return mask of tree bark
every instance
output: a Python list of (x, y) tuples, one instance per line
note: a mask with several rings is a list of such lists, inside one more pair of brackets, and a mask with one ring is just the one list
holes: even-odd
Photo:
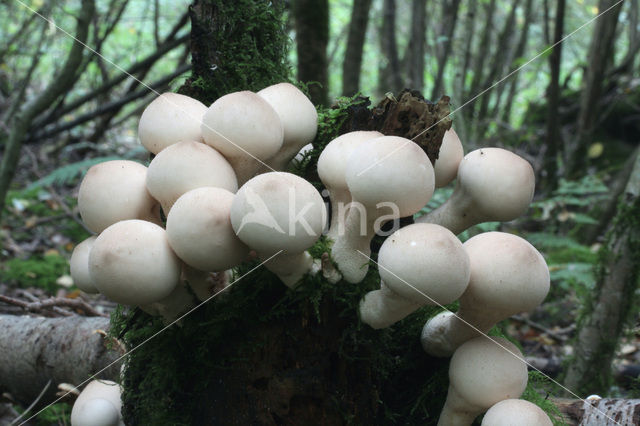
[(563, 424), (567, 426), (587, 426), (618, 425), (636, 425), (640, 424), (640, 399), (622, 399), (594, 398), (586, 401), (565, 399), (553, 399), (552, 402), (557, 406), (561, 413)]
[(354, 0), (353, 5), (346, 48), (343, 63), (343, 71), (342, 92), (343, 96), (351, 96), (357, 93), (360, 87), (360, 79), (363, 49), (365, 41), (365, 37), (368, 24), (371, 0)]
[(598, 7), (600, 12), (608, 11), (595, 22), (595, 26), (590, 44), (586, 72), (583, 81), (584, 88), (581, 93), (579, 114), (578, 116), (575, 143), (575, 148), (565, 151), (565, 158), (569, 175), (574, 176), (582, 173), (587, 162), (587, 151), (592, 139), (599, 104), (604, 86), (604, 79), (607, 69), (612, 63), (614, 48), (613, 44), (616, 34), (616, 29), (622, 3), (615, 5), (617, 0), (599, 0)]
[(635, 294), (640, 282), (640, 225), (638, 221), (640, 217), (640, 156), (637, 152), (633, 169), (623, 195), (619, 198), (618, 211), (607, 236), (597, 271), (598, 281), (592, 296), (586, 303), (586, 315), (579, 325), (577, 339), (574, 345), (575, 355), (568, 368), (565, 383), (568, 388), (583, 395), (608, 391), (611, 380), (611, 365), (619, 339), (627, 322), (636, 298)]
[(406, 86), (418, 91), (422, 93), (424, 84), (425, 52), (426, 22), (426, 10), (427, 0), (413, 0), (411, 10), (411, 24), (410, 37), (406, 51), (407, 79)]
[(447, 39), (438, 44), (437, 55), (437, 72), (431, 95), (431, 99), (437, 99), (444, 94), (443, 78), (445, 69), (450, 56), (452, 43), (454, 36), (457, 22), (459, 7), (461, 0), (451, 0), (448, 2), (443, 2), (443, 10), (442, 14), (444, 18), (440, 28), (439, 35)]
[[(77, 316), (58, 318), (52, 318), (6, 315), (0, 315), (0, 391), (9, 393), (16, 401), (29, 405), (40, 393), (51, 380), (50, 385), (40, 401), (39, 407), (54, 401), (58, 384), (63, 383), (78, 385), (116, 360), (121, 354), (116, 351), (108, 349), (104, 337), (95, 330), (108, 331), (109, 319), (101, 317), (88, 317)], [(119, 377), (120, 363), (116, 363), (97, 376), (100, 378), (114, 380)]]
[(328, 74), (327, 47), (329, 40), (329, 0), (293, 0), (292, 9), (296, 34), (296, 45), (298, 60), (298, 80), (309, 84), (309, 92), (312, 102), (316, 105), (329, 105), (328, 92), (329, 83)]
[(563, 36), (565, 8), (565, 0), (559, 0), (556, 8), (554, 30), (554, 47), (549, 59), (550, 73), (550, 81), (547, 90), (547, 114), (546, 145), (547, 149), (544, 164), (546, 187), (550, 190), (557, 188), (558, 172), (558, 157), (559, 149), (562, 145), (561, 140), (559, 112), (560, 86), (561, 52), (563, 43), (559, 43)]
[(383, 9), (383, 18), (381, 32), (381, 49), (386, 62), (380, 69), (379, 88), (380, 93), (385, 93), (389, 92), (396, 93), (400, 91), (403, 85), (400, 67), (400, 63), (397, 45), (396, 32), (396, 4), (395, 0), (384, 0)]
[(78, 19), (75, 40), (59, 73), (43, 92), (16, 114), (11, 127), (0, 166), (0, 221), (7, 193), (18, 163), (21, 146), (33, 120), (38, 115), (48, 108), (50, 104), (54, 103), (58, 97), (68, 91), (76, 82), (76, 72), (82, 61), (84, 46), (88, 36), (90, 23), (95, 9), (94, 0), (83, 0)]

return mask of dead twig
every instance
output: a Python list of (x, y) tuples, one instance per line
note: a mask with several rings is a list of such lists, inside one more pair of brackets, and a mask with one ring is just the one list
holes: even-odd
[(562, 330), (558, 331), (554, 331), (550, 330), (544, 326), (525, 317), (518, 315), (512, 315), (511, 319), (527, 325), (542, 332), (548, 336), (559, 342), (565, 343), (569, 338), (563, 334), (574, 330), (575, 327), (568, 327)]
[(67, 311), (64, 311), (59, 308), (63, 307), (83, 311), (86, 316), (91, 316), (108, 317), (108, 315), (97, 311), (87, 303), (80, 299), (59, 298), (59, 297), (46, 299), (35, 302), (27, 302), (2, 295), (0, 295), (0, 301), (11, 305), (18, 306), (30, 312), (40, 312), (44, 310), (52, 310), (62, 315), (68, 316), (71, 314)]

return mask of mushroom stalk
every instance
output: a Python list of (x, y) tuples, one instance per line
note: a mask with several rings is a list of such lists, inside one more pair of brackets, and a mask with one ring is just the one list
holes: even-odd
[(325, 236), (333, 241), (337, 240), (339, 236), (345, 232), (345, 223), (352, 197), (348, 190), (344, 189), (331, 189), (329, 192), (330, 203), (331, 207), (331, 219), (329, 229)]
[(419, 308), (421, 304), (414, 302), (403, 297), (390, 289), (381, 281), (381, 288), (367, 293), (360, 303), (359, 309), (361, 321), (375, 329), (386, 328), (401, 320)]
[(448, 229), (453, 233), (457, 235), (472, 226), (483, 222), (484, 218), (477, 217), (474, 213), (472, 201), (469, 197), (465, 196), (464, 192), (458, 189), (459, 183), (451, 196), (445, 203), (430, 212), (415, 219), (415, 223), (428, 223), (440, 225)]
[[(313, 274), (317, 273), (320, 269), (308, 252), (306, 251), (300, 253), (286, 253), (282, 252), (274, 256), (265, 263), (265, 267), (278, 276), (282, 282), (290, 288), (295, 288), (297, 283), (302, 279), (305, 274), (309, 273)], [(269, 256), (261, 256), (261, 258), (269, 258)]]
[(485, 408), (471, 404), (464, 399), (451, 384), (448, 389), (447, 398), (444, 405), (437, 424), (439, 426), (468, 426), (472, 424), (475, 418), (485, 410)]

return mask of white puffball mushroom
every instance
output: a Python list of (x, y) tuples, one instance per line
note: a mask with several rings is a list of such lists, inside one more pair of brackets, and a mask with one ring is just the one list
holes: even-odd
[(190, 190), (202, 187), (219, 187), (231, 192), (237, 192), (238, 185), (234, 170), (225, 158), (216, 150), (205, 144), (193, 141), (182, 141), (168, 147), (158, 154), (151, 162), (148, 168), (146, 183), (149, 192), (162, 206), (164, 213), (168, 215), (175, 201), (182, 195)]
[(182, 281), (187, 283), (199, 301), (205, 301), (219, 293), (231, 284), (231, 280), (234, 273), (230, 270), (219, 272), (206, 272), (184, 265), (182, 271)]
[(78, 197), (78, 208), (83, 221), (90, 230), (99, 233), (111, 225), (119, 221), (131, 219), (139, 219), (161, 224), (158, 202), (149, 193), (146, 186), (147, 168), (137, 162), (126, 160), (115, 160), (100, 163), (91, 167), (87, 172), (80, 185)]
[(416, 222), (436, 223), (449, 229), (456, 235), (473, 225), (490, 221), (507, 222), (520, 217), (527, 209), (533, 197), (535, 186), (535, 178), (532, 166), (521, 157), (509, 151), (499, 148), (482, 148), (468, 153), (459, 164), (456, 187), (450, 198), (438, 208), (416, 219)]
[(96, 236), (91, 236), (75, 246), (69, 262), (70, 266), (70, 274), (73, 280), (74, 285), (84, 292), (91, 294), (98, 293), (98, 291), (91, 279), (89, 272), (89, 253), (96, 239)]
[(485, 414), (482, 421), (481, 426), (554, 426), (548, 415), (538, 406), (528, 401), (517, 399), (507, 399), (499, 402), (492, 406)]
[(338, 235), (344, 232), (344, 223), (349, 204), (352, 200), (345, 177), (347, 162), (350, 156), (357, 147), (368, 140), (383, 137), (382, 133), (375, 131), (354, 131), (339, 136), (328, 143), (320, 154), (317, 164), (317, 172), (322, 182), (329, 192), (331, 207), (331, 221), (327, 237), (335, 241)]
[(435, 188), (441, 188), (447, 185), (456, 178), (458, 167), (464, 156), (464, 151), (460, 140), (456, 132), (451, 128), (445, 132), (439, 151), (438, 159), (434, 163), (435, 183)]
[(311, 143), (302, 147), (294, 157), (291, 161), (291, 164), (296, 165), (302, 162), (306, 155), (313, 150), (313, 146)]
[(167, 237), (170, 245), (176, 254), (188, 265), (202, 271), (223, 271), (236, 266), (249, 257), (249, 249), (236, 235), (231, 225), (230, 212), (234, 194), (222, 188), (204, 187), (185, 192), (174, 204), (167, 218), (166, 227)]
[(202, 141), (201, 125), (203, 116), (207, 110), (206, 106), (198, 100), (180, 94), (167, 92), (162, 94), (155, 99), (145, 108), (140, 119), (138, 129), (138, 136), (143, 146), (153, 154), (157, 154), (169, 146), (179, 141), (186, 140)]
[(70, 418), (72, 426), (124, 426), (121, 414), (121, 395), (122, 389), (117, 383), (106, 380), (93, 380), (86, 385), (74, 403)]
[(246, 245), (255, 250), (263, 260), (281, 251), (264, 265), (275, 274), (288, 286), (292, 287), (308, 272), (314, 269), (313, 258), (305, 251), (320, 238), (326, 219), (326, 210), (321, 196), (311, 183), (293, 174), (282, 172), (271, 172), (258, 175), (247, 182), (238, 190), (231, 207), (231, 223), (236, 234)]
[(424, 305), (442, 305), (451, 303), (459, 298), (469, 283), (469, 259), (460, 241), (448, 229), (432, 224), (413, 224), (402, 228), (387, 238), (381, 246), (378, 257), (379, 270), (381, 281), (381, 289), (367, 293), (361, 302), (359, 308), (361, 320), (376, 329), (390, 326)]
[(283, 145), (283, 126), (277, 112), (273, 108), (266, 100), (257, 94), (249, 91), (242, 91), (228, 94), (217, 99), (208, 109), (203, 118), (202, 133), (205, 142), (225, 156), (235, 171), (240, 186), (264, 168), (264, 162), (275, 155)]
[(383, 136), (359, 145), (348, 158), (345, 177), (353, 201), (349, 208), (346, 216), (344, 233), (339, 233), (332, 248), (332, 257), (346, 281), (353, 283), (361, 282), (367, 274), (371, 240), (384, 222), (415, 214), (429, 201), (434, 191), (434, 174), (432, 164), (424, 151), (415, 143), (405, 138), (394, 136)]
[(197, 305), (197, 300), (193, 293), (188, 288), (185, 282), (182, 281), (178, 283), (170, 294), (161, 300), (145, 305), (139, 305), (140, 309), (153, 316), (162, 316), (164, 324), (169, 324), (173, 322)]
[(504, 338), (483, 336), (472, 339), (458, 348), (451, 359), (449, 370), (449, 387), (447, 397), (438, 422), (438, 426), (470, 426), (477, 416), (498, 402), (507, 399), (520, 397), (526, 387), (528, 379), (527, 367), (522, 354), (516, 346)]
[(277, 113), (283, 125), (283, 144), (279, 151), (266, 162), (275, 170), (284, 170), (288, 164), (305, 145), (311, 143), (315, 138), (317, 130), (317, 112), (314, 106), (304, 93), (292, 84), (284, 82), (264, 88), (256, 93), (267, 101)]
[(179, 283), (181, 267), (180, 259), (174, 253), (168, 243), (165, 230), (158, 225), (140, 220), (125, 220), (106, 228), (97, 238), (89, 255), (89, 269), (90, 275), (97, 289), (108, 298), (118, 303), (128, 305), (147, 305), (161, 300), (169, 295)]
[(456, 315), (449, 312), (439, 314), (427, 322), (423, 329), (421, 339), (425, 351), (434, 356), (447, 357), (465, 341), (477, 336), (478, 332), (467, 324), (471, 324), (482, 333), (486, 333), (498, 322), (518, 313), (531, 311), (541, 304), (549, 291), (550, 279), (548, 267), (543, 257), (532, 245), (522, 238), (511, 234), (500, 232), (486, 232), (475, 236), (462, 244), (470, 259), (470, 278), (468, 287), (460, 298), (460, 308)]

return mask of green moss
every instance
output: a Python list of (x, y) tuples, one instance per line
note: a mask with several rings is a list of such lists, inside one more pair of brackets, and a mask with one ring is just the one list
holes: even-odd
[(50, 293), (54, 293), (57, 288), (56, 281), (61, 275), (68, 274), (68, 263), (67, 259), (57, 254), (51, 254), (40, 257), (36, 256), (26, 259), (22, 259), (16, 258), (8, 260), (0, 269), (0, 280), (15, 285), (22, 287), (36, 287), (45, 289)]

